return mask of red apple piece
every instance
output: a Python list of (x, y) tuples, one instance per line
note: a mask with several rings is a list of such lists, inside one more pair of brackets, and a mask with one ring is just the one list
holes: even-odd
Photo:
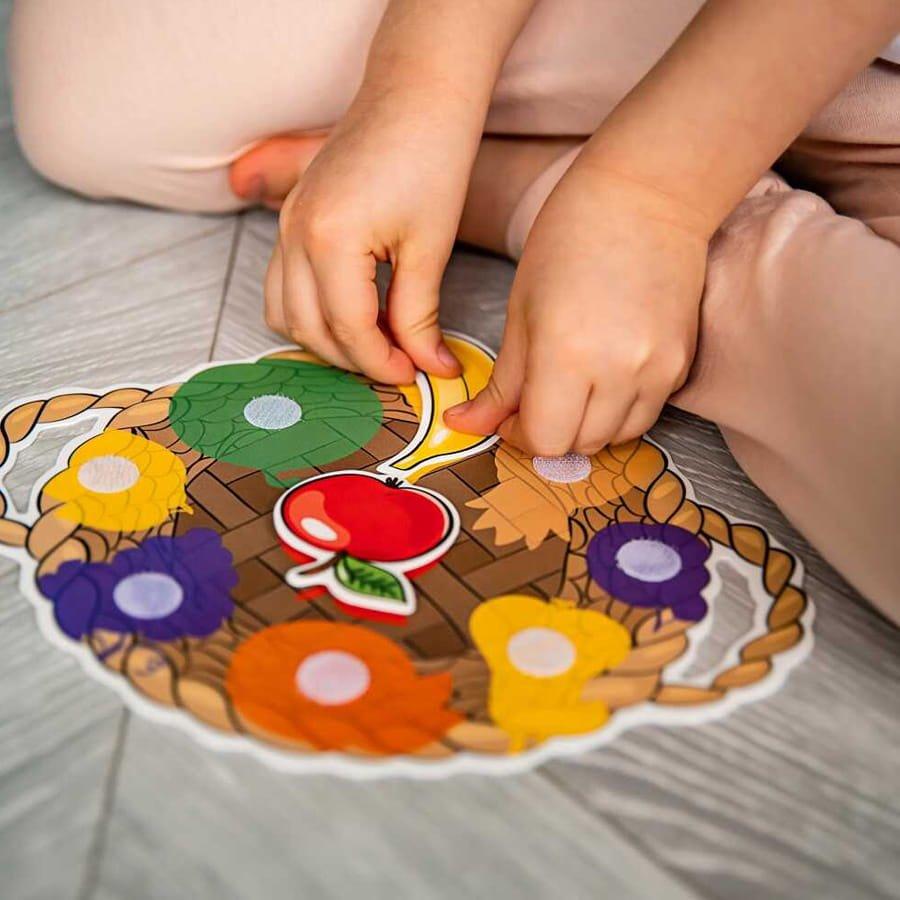
[(290, 530), (311, 545), (336, 552), (340, 551), (359, 559), (384, 562), (396, 562), (417, 557), (436, 547), (446, 535), (448, 525), (447, 514), (441, 504), (429, 493), (393, 480), (385, 480), (360, 473), (337, 473), (333, 475), (313, 479), (292, 489), (286, 497), (282, 511), (284, 521)]

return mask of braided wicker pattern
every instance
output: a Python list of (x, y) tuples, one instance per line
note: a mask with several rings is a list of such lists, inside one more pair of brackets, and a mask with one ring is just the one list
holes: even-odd
[[(790, 581), (797, 565), (792, 555), (771, 545), (765, 530), (751, 524), (733, 524), (722, 514), (689, 498), (686, 484), (670, 467), (662, 450), (643, 439), (608, 450), (603, 457), (617, 487), (618, 496), (570, 515), (570, 538), (564, 554), (556, 595), (574, 600), (580, 607), (595, 609), (621, 622), (632, 633), (633, 649), (621, 666), (589, 682), (581, 699), (605, 701), (612, 711), (650, 701), (662, 706), (698, 706), (721, 700), (729, 690), (757, 683), (772, 671), (772, 657), (797, 645), (803, 637), (802, 617), (807, 605), (805, 594)], [(609, 596), (589, 577), (585, 550), (592, 535), (612, 522), (670, 523), (691, 531), (709, 544), (720, 544), (761, 570), (763, 583), (772, 600), (767, 617), (767, 632), (742, 646), (739, 663), (716, 674), (707, 687), (663, 683), (664, 668), (686, 652), (688, 623), (642, 608), (632, 607)], [(256, 733), (252, 723), (240, 720), (223, 687), (231, 654), (244, 640), (270, 624), (254, 607), (238, 601), (234, 617), (207, 640), (184, 639), (163, 645), (143, 642), (134, 637), (99, 633), (90, 637), (89, 646), (107, 667), (125, 676), (139, 692), (165, 705), (183, 708), (201, 721), (222, 731)], [(9, 411), (0, 422), (0, 471), (9, 458), (11, 449), (44, 425), (63, 422), (93, 411), (118, 410), (106, 427), (128, 429), (168, 447), (184, 461), (189, 484), (216, 462), (179, 442), (167, 423), (170, 399), (180, 385), (174, 384), (157, 389), (121, 388), (102, 394), (78, 393), (27, 402)], [(55, 571), (65, 560), (103, 560), (156, 534), (174, 534), (177, 524), (175, 516), (158, 527), (138, 534), (99, 533), (53, 515), (55, 502), (41, 495), (39, 517), (29, 526), (10, 517), (6, 500), (0, 491), (0, 544), (25, 548), (38, 564), (37, 574)], [(454, 685), (453, 706), (468, 717), (439, 742), (421, 749), (417, 755), (435, 758), (466, 750), (492, 755), (508, 752), (508, 736), (491, 722), (485, 709), (490, 673), (470, 644), (452, 657), (415, 660), (420, 673), (450, 671)], [(417, 416), (397, 390), (376, 386), (391, 421), (412, 427)], [(310, 359), (298, 350), (272, 355), (284, 359)], [(297, 615), (317, 617), (317, 607), (311, 603)]]
[[(732, 524), (723, 514), (689, 499), (684, 481), (669, 468), (663, 451), (644, 440), (611, 449), (611, 455), (622, 465), (621, 476), (634, 488), (623, 493), (622, 504), (582, 510), (571, 518), (572, 533), (562, 595), (578, 600), (579, 605), (594, 608), (621, 621), (633, 632), (634, 650), (618, 669), (593, 681), (590, 691), (591, 698), (605, 699), (612, 709), (649, 699), (664, 705), (698, 705), (722, 699), (729, 689), (754, 684), (770, 674), (773, 656), (794, 647), (804, 636), (800, 620), (808, 604), (804, 592), (790, 583), (796, 564), (791, 554), (771, 546), (766, 531), (752, 524)], [(662, 669), (683, 654), (687, 647), (686, 631), (690, 624), (669, 618), (658, 628), (656, 612), (630, 607), (612, 598), (588, 577), (585, 553), (590, 535), (611, 522), (648, 522), (676, 525), (702, 537), (706, 542), (722, 545), (762, 570), (764, 588), (773, 600), (767, 616), (768, 633), (745, 644), (740, 650), (740, 663), (719, 673), (707, 688), (662, 683)]]
[[(119, 409), (107, 427), (114, 428), (138, 428), (165, 420), (168, 413), (169, 399), (179, 385), (171, 385), (151, 391), (139, 388), (120, 388), (100, 395), (84, 393), (58, 395), (47, 399), (30, 401), (9, 411), (0, 422), (0, 471), (6, 463), (14, 446), (27, 438), (41, 426), (70, 421), (87, 412)], [(31, 527), (10, 518), (6, 497), (0, 491), (0, 544), (16, 547), (26, 547), (31, 556), (41, 562), (40, 572), (50, 571), (67, 559), (95, 559), (76, 534), (74, 523), (68, 523), (47, 515), (52, 506), (42, 497), (41, 515)]]

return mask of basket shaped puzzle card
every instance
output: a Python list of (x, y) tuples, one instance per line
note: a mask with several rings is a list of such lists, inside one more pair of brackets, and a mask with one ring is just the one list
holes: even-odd
[[(0, 476), (43, 430), (86, 417), (95, 422), (36, 483), (29, 509), (19, 517), (0, 486), (0, 548), (21, 562), (23, 589), (35, 604), (43, 630), (145, 715), (180, 725), (217, 749), (245, 749), (277, 767), (361, 775), (401, 772), (432, 777), (460, 770), (501, 771), (594, 746), (639, 723), (698, 723), (773, 690), (810, 648), (811, 608), (800, 586), (800, 564), (761, 530), (700, 504), (661, 448), (645, 438), (587, 457), (533, 458), (495, 439), (458, 434), (443, 426), (443, 411), (484, 387), (494, 360), (489, 350), (467, 337), (449, 337), (465, 371), (453, 380), (419, 374), (415, 387), (386, 386), (334, 369), (301, 350), (280, 351), (257, 360), (204, 366), (182, 381), (160, 387), (122, 387), (103, 392), (68, 391), (10, 406), (0, 422)], [(722, 560), (745, 572), (753, 624), (720, 653), (712, 672), (689, 674), (697, 650), (716, 630)]]

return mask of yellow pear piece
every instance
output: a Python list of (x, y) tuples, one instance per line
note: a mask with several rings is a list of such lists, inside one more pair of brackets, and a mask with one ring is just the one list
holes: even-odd
[(462, 374), (454, 378), (441, 378), (425, 373), (419, 373), (416, 382), (421, 398), (421, 415), (419, 428), (408, 446), (399, 454), (377, 467), (381, 473), (400, 477), (412, 483), (430, 472), (463, 458), (485, 450), (497, 441), (497, 436), (470, 435), (452, 430), (443, 423), (444, 412), (452, 406), (473, 398), (487, 385), (495, 358), (489, 349), (478, 343), (450, 333), (445, 333), (446, 342), (461, 363)]

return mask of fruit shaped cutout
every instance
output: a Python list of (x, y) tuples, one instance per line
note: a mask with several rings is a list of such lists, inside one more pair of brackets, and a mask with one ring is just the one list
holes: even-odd
[(368, 618), (402, 620), (416, 612), (416, 595), (410, 579), (438, 561), (455, 542), (460, 526), (457, 510), (442, 496), (433, 491), (404, 482), (397, 478), (358, 470), (345, 470), (314, 476), (289, 489), (279, 499), (274, 510), (275, 529), (286, 551), (301, 562), (284, 575), (289, 586), (302, 591), (317, 588), (327, 590), (338, 604), (351, 613)]
[(495, 357), (489, 348), (469, 337), (464, 338), (451, 332), (444, 332), (445, 341), (459, 361), (462, 370), (460, 375), (452, 378), (442, 378), (423, 372), (417, 373), (416, 386), (418, 398), (419, 427), (408, 445), (398, 454), (380, 464), (376, 470), (384, 475), (397, 477), (408, 482), (414, 482), (431, 472), (473, 455), (486, 451), (499, 440), (497, 435), (472, 435), (450, 429), (444, 423), (444, 413), (453, 406), (473, 398), (488, 384)]

